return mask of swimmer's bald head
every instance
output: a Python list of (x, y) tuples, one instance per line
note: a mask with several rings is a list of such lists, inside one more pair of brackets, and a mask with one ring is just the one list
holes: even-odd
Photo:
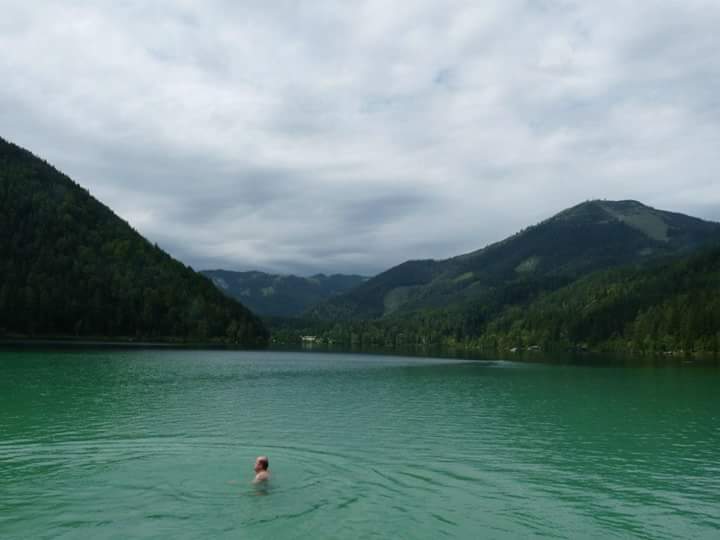
[(266, 456), (259, 456), (256, 458), (254, 470), (257, 472), (262, 471), (268, 470), (269, 466), (269, 458)]

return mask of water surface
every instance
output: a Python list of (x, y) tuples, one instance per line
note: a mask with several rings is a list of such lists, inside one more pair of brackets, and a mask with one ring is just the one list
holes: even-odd
[[(422, 358), (305, 353), (144, 350), (128, 351), (0, 352), (0, 538), (512, 538), (534, 536), (557, 538), (720, 538), (720, 369), (683, 367), (642, 368), (551, 365), (495, 361), (469, 362)], [(261, 490), (251, 486), (253, 461), (257, 454), (269, 454), (273, 481)]]

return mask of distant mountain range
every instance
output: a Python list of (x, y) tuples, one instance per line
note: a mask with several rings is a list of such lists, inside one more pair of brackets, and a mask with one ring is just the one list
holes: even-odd
[(563, 211), (502, 241), (473, 252), (444, 260), (409, 261), (383, 272), (350, 291), (332, 298), (308, 310), (305, 315), (316, 320), (346, 320), (401, 319), (421, 313), (451, 309), (472, 314), (473, 320), (486, 319), (502, 310), (505, 306), (526, 304), (542, 293), (558, 289), (591, 272), (631, 264), (640, 264), (660, 258), (686, 254), (720, 235), (720, 224), (652, 208), (633, 200), (619, 201), (592, 200)]
[(368, 278), (362, 276), (336, 274), (332, 275), (318, 274), (308, 277), (302, 277), (291, 275), (276, 275), (256, 271), (238, 272), (217, 269), (200, 272), (211, 279), (216, 286), (230, 296), (240, 301), (256, 313), (267, 316), (293, 317), (298, 316), (310, 307), (347, 291), (365, 282)]
[(0, 138), (0, 297), (0, 336), (121, 338), (182, 341), (224, 341), (249, 346), (263, 346), (269, 341), (269, 334), (259, 319), (239, 303), (222, 294), (209, 281), (147, 241), (124, 221), (69, 178), (30, 152)]
[(655, 258), (635, 264), (592, 272), (553, 290), (537, 290), (525, 295), (498, 294), (493, 302), (481, 301), (455, 304), (375, 319), (338, 321), (318, 320), (273, 321), (275, 339), (288, 343), (296, 342), (304, 335), (314, 335), (314, 342), (328, 342), (356, 347), (382, 347), (399, 348), (434, 345), (456, 348), (514, 352), (544, 350), (594, 350), (688, 356), (720, 355), (720, 237), (697, 250), (679, 256)]
[(318, 340), (360, 346), (397, 347), (435, 345), (496, 350), (595, 349), (675, 354), (720, 353), (720, 224), (652, 208), (635, 201), (595, 200), (579, 204), (487, 248), (444, 260), (408, 261), (382, 273), (351, 290), (309, 309), (302, 321), (274, 323), (273, 333), (290, 343), (301, 335), (314, 335)]
[(274, 335), (289, 339), (309, 334), (337, 342), (368, 344), (462, 344), (481, 347), (611, 345), (638, 350), (720, 351), (720, 224), (653, 208), (636, 201), (588, 200), (501, 241), (473, 252), (443, 260), (408, 261), (371, 278), (354, 275), (279, 276), (257, 272), (206, 271), (201, 276), (149, 242), (76, 183), (34, 155), (0, 137), (0, 336), (121, 338), (182, 341), (220, 341), (260, 347), (270, 341), (267, 329), (246, 305), (272, 320)]

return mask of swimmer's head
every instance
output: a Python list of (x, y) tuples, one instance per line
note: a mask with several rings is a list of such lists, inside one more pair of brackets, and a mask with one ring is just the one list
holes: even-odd
[(258, 472), (267, 470), (269, 466), (269, 460), (267, 456), (261, 456), (257, 457), (255, 462), (254, 469), (256, 473)]

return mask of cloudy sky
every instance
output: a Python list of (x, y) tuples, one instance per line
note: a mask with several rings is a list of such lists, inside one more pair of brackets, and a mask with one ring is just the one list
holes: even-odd
[(441, 258), (477, 249), (583, 200), (633, 198), (654, 206), (720, 221), (720, 2), (716, 0), (633, 0), (335, 1), (118, 1), (0, 0), (0, 135), (35, 152), (72, 177), (151, 240), (194, 268), (256, 269), (305, 275), (321, 271), (373, 274), (408, 259)]

